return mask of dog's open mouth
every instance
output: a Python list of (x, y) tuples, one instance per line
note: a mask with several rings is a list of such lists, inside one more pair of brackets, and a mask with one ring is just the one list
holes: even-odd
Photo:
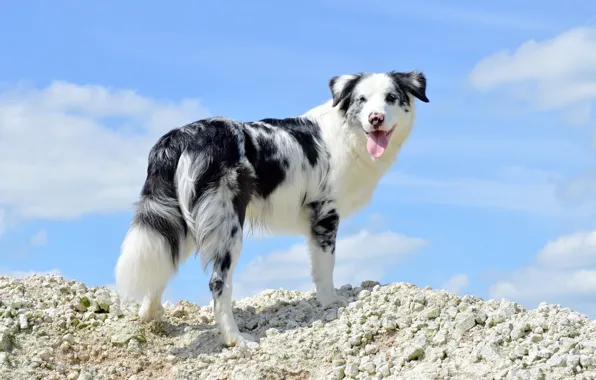
[(367, 149), (370, 155), (375, 158), (379, 158), (384, 152), (388, 145), (389, 139), (396, 126), (395, 124), (389, 131), (379, 131), (379, 130), (368, 133)]

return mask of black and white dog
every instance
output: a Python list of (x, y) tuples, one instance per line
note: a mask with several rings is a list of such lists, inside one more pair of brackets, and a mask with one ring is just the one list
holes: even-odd
[(368, 203), (379, 181), (395, 161), (399, 150), (411, 131), (415, 117), (415, 98), (427, 103), (425, 75), (414, 72), (367, 73), (336, 76), (329, 81), (332, 99), (299, 117), (242, 122), (219, 117), (204, 119), (170, 131), (160, 138), (149, 153), (147, 174), (135, 215), (122, 245), (122, 251), (115, 270), (117, 285), (123, 295), (144, 298), (138, 314), (141, 320), (148, 321), (162, 316), (161, 298), (165, 287), (178, 268), (195, 250), (199, 251), (204, 265), (213, 263), (213, 272), (208, 285), (213, 295), (215, 317), (226, 344), (244, 346), (255, 339), (240, 332), (232, 314), (232, 275), (242, 249), (243, 225), (261, 226), (274, 233), (301, 234), (307, 236), (317, 297), (321, 305), (327, 306), (336, 300), (333, 278), (335, 259), (335, 244), (339, 221)]

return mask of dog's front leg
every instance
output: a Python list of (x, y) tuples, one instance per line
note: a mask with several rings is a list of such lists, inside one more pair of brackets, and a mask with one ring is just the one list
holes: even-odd
[(311, 271), (314, 284), (316, 288), (317, 298), (322, 307), (326, 307), (339, 300), (335, 291), (333, 279), (333, 274), (335, 262), (335, 251), (337, 231), (339, 226), (339, 217), (336, 207), (335, 201), (330, 199), (323, 199), (319, 201), (312, 202), (307, 205), (309, 213), (310, 222), (309, 251), (311, 259)]

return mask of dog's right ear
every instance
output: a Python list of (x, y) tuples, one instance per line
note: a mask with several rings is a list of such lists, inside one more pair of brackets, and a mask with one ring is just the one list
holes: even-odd
[(336, 76), (329, 80), (329, 86), (333, 99), (332, 107), (335, 107), (343, 101), (350, 98), (352, 92), (361, 75), (357, 74), (348, 74), (344, 75)]

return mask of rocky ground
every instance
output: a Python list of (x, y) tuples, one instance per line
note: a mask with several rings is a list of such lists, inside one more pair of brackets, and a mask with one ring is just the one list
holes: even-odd
[(102, 287), (93, 287), (47, 274), (20, 279), (0, 277), (0, 379), (120, 379), (131, 380), (154, 379), (416, 379), (596, 379), (596, 322), (578, 313), (553, 305), (541, 304), (536, 310), (526, 310), (511, 302), (485, 301), (403, 283), (395, 283), (381, 286), (374, 282), (366, 282), (357, 287), (347, 285), (338, 290), (349, 302), (321, 309), (312, 294), (281, 290), (263, 292), (252, 298), (236, 302), (235, 315), (241, 330), (260, 338), (260, 347), (244, 350), (222, 347), (212, 315), (212, 308), (184, 302), (166, 306), (165, 321), (141, 324), (136, 316), (137, 304), (122, 305), (117, 293)]

